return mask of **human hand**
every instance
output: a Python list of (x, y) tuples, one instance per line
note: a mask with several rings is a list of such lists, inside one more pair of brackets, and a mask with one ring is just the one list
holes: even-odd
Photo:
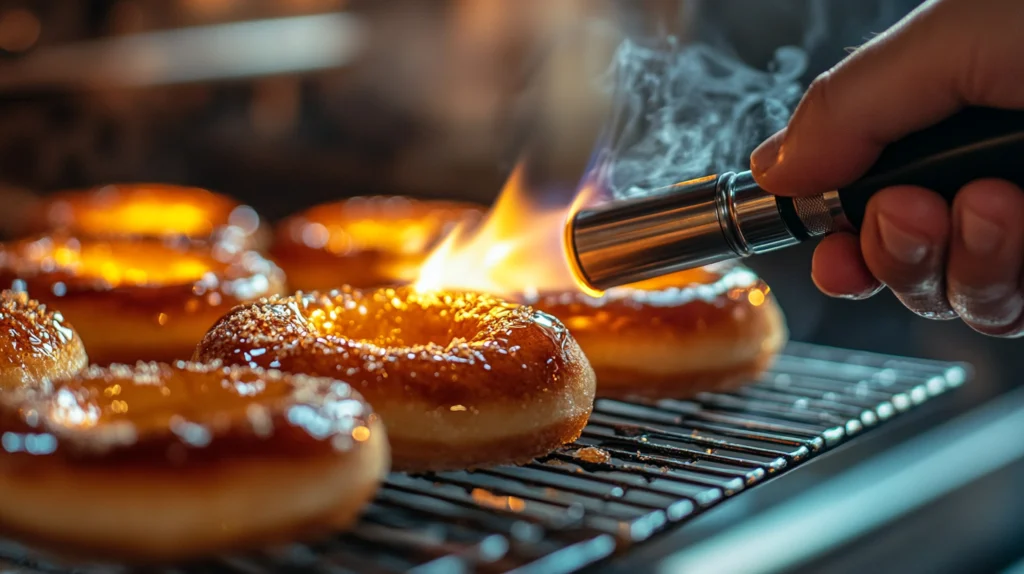
[[(813, 82), (787, 127), (767, 140), (752, 153), (751, 167), (759, 186), (778, 195), (809, 195), (848, 185), (866, 171), (887, 144), (934, 124), (968, 105), (1024, 110), (1024, 3), (1017, 0), (933, 0), (924, 4), (892, 28), (873, 39)], [(816, 247), (811, 275), (821, 291), (832, 296), (859, 299), (873, 295), (886, 285), (907, 308), (924, 317), (936, 319), (960, 318), (977, 331), (993, 336), (1016, 337), (1024, 335), (1024, 293), (1021, 286), (1024, 267), (1024, 191), (1008, 181), (987, 179), (971, 182), (959, 191), (951, 207), (938, 193), (920, 187), (898, 186), (879, 191), (869, 202), (859, 237), (845, 232), (828, 236)]]

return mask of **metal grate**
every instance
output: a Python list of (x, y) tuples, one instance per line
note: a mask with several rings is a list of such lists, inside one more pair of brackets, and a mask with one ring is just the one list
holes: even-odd
[[(178, 572), (233, 571), (251, 574), (285, 571), (385, 573), (400, 572), (572, 572), (643, 540), (763, 481), (788, 470), (966, 381), (969, 372), (964, 365), (878, 355), (793, 343), (761, 379), (731, 393), (704, 393), (692, 401), (666, 400), (643, 404), (600, 399), (581, 440), (527, 466), (415, 476), (393, 473), (355, 531), (322, 542), (217, 559), (171, 570)], [(52, 570), (8, 552), (7, 565), (25, 573)], [(611, 455), (608, 462), (587, 462), (574, 455), (578, 448), (595, 446)]]

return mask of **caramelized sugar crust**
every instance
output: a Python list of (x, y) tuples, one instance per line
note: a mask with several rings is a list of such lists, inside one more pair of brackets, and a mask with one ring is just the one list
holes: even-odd
[(406, 397), (443, 407), (480, 401), (521, 399), (537, 392), (559, 391), (585, 368), (574, 356), (575, 343), (560, 322), (549, 315), (487, 295), (471, 293), (418, 293), (407, 287), (389, 288), (366, 292), (349, 287), (326, 294), (314, 293), (272, 299), (234, 309), (206, 335), (193, 357), (198, 361), (222, 360), (230, 364), (244, 364), (346, 379), (373, 401), (375, 395), (395, 393), (389, 398)]
[(285, 220), (278, 226), (272, 253), (285, 270), (293, 287), (305, 291), (335, 289), (347, 284), (362, 288), (369, 288), (407, 283), (413, 280), (426, 256), (457, 224), (476, 221), (483, 213), (483, 208), (472, 204), (446, 201), (417, 200), (401, 197), (374, 196), (354, 198), (315, 206)]
[(151, 239), (126, 240), (79, 239), (62, 235), (0, 244), (0, 286), (14, 286), (61, 312), (75, 324), (93, 361), (99, 363), (186, 359), (190, 356), (195, 344), (216, 320), (235, 305), (284, 291), (284, 277), (280, 269), (255, 252), (236, 253), (233, 249), (219, 245), (168, 243)]
[(738, 375), (746, 376), (763, 368), (785, 343), (787, 335), (784, 319), (767, 285), (751, 271), (733, 262), (682, 272), (611, 290), (596, 298), (580, 293), (543, 294), (530, 304), (561, 319), (579, 342), (597, 372), (599, 396), (645, 395), (681, 396), (726, 382)]
[(59, 233), (83, 237), (144, 237), (167, 238), (183, 237), (199, 240), (223, 241), (243, 247), (260, 247), (257, 243), (267, 241), (261, 234), (261, 222), (255, 211), (229, 197), (200, 188), (163, 184), (139, 183), (108, 185), (88, 189), (59, 192), (44, 199), (30, 219), (28, 232), (32, 234)]
[(89, 367), (71, 379), (56, 383), (52, 392), (41, 393), (30, 391), (5, 395), (0, 403), (0, 433), (9, 437), (0, 453), (0, 469), (7, 471), (29, 471), (48, 461), (79, 467), (99, 465), (101, 470), (144, 470), (172, 468), (179, 472), (237, 463), (240, 459), (301, 458), (335, 455), (355, 449), (370, 439), (375, 416), (367, 402), (347, 384), (336, 380), (239, 367), (227, 367), (180, 362), (176, 365), (143, 362), (133, 366)]
[(66, 321), (60, 312), (50, 309), (22, 293), (3, 291), (0, 295), (0, 393), (25, 388), (40, 388), (51, 380), (68, 378), (86, 367), (88, 359), (81, 340), (72, 325)]

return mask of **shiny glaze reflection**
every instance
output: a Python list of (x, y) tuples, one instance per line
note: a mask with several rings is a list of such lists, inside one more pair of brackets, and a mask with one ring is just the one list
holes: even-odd
[(410, 398), (427, 401), (451, 412), (474, 411), (474, 402), (495, 397), (522, 397), (538, 390), (556, 390), (562, 383), (564, 367), (576, 361), (568, 355), (567, 342), (571, 340), (564, 326), (552, 316), (484, 294), (447, 292), (418, 292), (408, 287), (382, 289), (366, 292), (349, 287), (326, 294), (301, 294), (285, 298), (276, 298), (237, 309), (220, 321), (206, 336), (194, 355), (197, 361), (214, 360), (343, 378), (355, 384), (370, 400)]
[(69, 376), (86, 366), (87, 358), (81, 342), (72, 326), (66, 322), (62, 314), (22, 294), (4, 290), (0, 295), (0, 391), (29, 387), (42, 388), (49, 385), (48, 379)]
[[(374, 416), (370, 408), (349, 385), (336, 380), (284, 374), (241, 367), (224, 367), (180, 362), (174, 366), (145, 362), (133, 367), (118, 365), (108, 368), (90, 367), (75, 378), (56, 384), (52, 393), (8, 395), (0, 403), (0, 442), (6, 455), (53, 455), (77, 464), (169, 465), (178, 467), (219, 462), (246, 456), (290, 457), (348, 450), (369, 439)], [(1, 459), (0, 467), (16, 468), (19, 457)]]

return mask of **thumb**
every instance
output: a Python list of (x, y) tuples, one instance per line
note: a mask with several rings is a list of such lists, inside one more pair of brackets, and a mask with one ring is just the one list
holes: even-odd
[(760, 187), (779, 195), (807, 195), (832, 190), (853, 182), (871, 166), (886, 145), (936, 123), (967, 105), (1024, 109), (1024, 39), (1017, 27), (1024, 19), (1024, 2), (1013, 0), (932, 0), (919, 7), (896, 25), (877, 36), (812, 83), (787, 127), (760, 145), (751, 156), (751, 169)]

